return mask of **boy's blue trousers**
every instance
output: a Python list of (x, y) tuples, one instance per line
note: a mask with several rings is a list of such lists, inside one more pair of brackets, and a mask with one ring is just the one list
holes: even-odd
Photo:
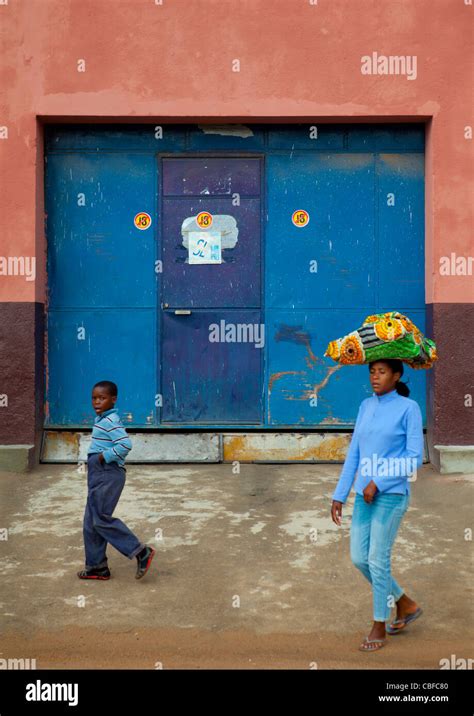
[(131, 559), (135, 556), (145, 547), (134, 534), (120, 519), (112, 517), (113, 512), (117, 504), (123, 489), (126, 477), (126, 470), (115, 462), (109, 463), (100, 463), (98, 457), (99, 453), (88, 454), (88, 496), (84, 516), (83, 529), (85, 552), (85, 563), (86, 569), (102, 569), (108, 566), (106, 551), (108, 542), (124, 555)]

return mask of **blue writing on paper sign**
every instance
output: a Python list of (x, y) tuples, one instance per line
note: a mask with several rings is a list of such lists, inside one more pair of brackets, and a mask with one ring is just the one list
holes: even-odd
[(189, 263), (198, 263), (219, 264), (222, 262), (221, 253), (221, 236), (220, 232), (214, 231), (202, 231), (198, 232), (189, 232), (188, 238), (189, 244)]
[[(198, 251), (194, 251), (193, 254), (194, 256), (198, 256), (202, 258), (204, 258), (205, 255), (201, 248)], [(207, 244), (207, 240), (206, 242), (204, 239), (200, 239), (196, 242), (199, 244), (204, 244), (204, 248)]]

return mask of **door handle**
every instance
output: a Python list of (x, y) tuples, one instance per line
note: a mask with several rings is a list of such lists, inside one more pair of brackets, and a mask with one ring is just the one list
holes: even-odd
[(187, 309), (178, 309), (174, 311), (175, 316), (176, 315), (189, 315), (191, 314), (191, 310)]

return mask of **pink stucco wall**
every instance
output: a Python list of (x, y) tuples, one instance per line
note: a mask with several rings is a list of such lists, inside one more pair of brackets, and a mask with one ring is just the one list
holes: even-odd
[[(2, 187), (0, 194), (0, 256), (37, 256), (37, 281), (27, 283), (23, 277), (8, 277), (0, 282), (0, 301), (45, 301), (45, 249), (43, 196), (42, 125), (48, 121), (112, 120), (127, 121), (332, 121), (423, 120), (427, 122), (426, 178), (426, 303), (474, 303), (473, 276), (440, 276), (439, 257), (472, 255), (472, 187), (473, 141), (465, 136), (465, 128), (473, 124), (471, 55), (473, 10), (470, 0), (197, 0), (115, 0), (0, 0), (1, 65), (0, 80), (2, 91), (0, 125), (7, 128), (8, 137), (0, 140)], [(417, 77), (361, 74), (361, 57), (372, 54), (417, 57)], [(86, 72), (77, 72), (77, 62), (85, 59)], [(232, 72), (233, 60), (240, 59), (240, 72)]]

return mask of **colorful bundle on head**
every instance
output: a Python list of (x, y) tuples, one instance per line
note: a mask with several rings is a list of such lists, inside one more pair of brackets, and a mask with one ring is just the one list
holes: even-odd
[(415, 369), (426, 369), (432, 367), (433, 362), (437, 359), (436, 347), (433, 341), (425, 337), (422, 333), (408, 317), (396, 311), (377, 314), (367, 316), (362, 326), (344, 337), (331, 341), (324, 355), (343, 365), (359, 365), (386, 358), (400, 359)]

